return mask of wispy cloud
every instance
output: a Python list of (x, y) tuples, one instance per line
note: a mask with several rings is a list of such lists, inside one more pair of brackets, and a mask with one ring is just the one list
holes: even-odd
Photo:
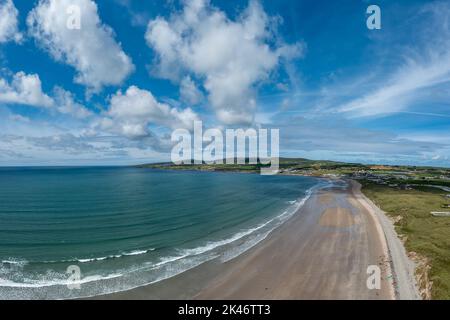
[[(334, 112), (343, 113), (348, 117), (363, 117), (383, 115), (408, 110), (426, 97), (432, 100), (432, 92), (439, 89), (443, 85), (447, 85), (450, 81), (450, 31), (449, 27), (450, 11), (450, 2), (436, 2), (426, 5), (420, 10), (415, 19), (408, 22), (415, 30), (413, 46), (405, 46), (402, 52), (394, 53), (401, 57), (402, 62), (390, 73), (383, 72), (371, 90), (359, 92), (359, 96), (333, 107)], [(414, 24), (417, 20), (421, 23)], [(433, 112), (427, 112), (430, 116)]]

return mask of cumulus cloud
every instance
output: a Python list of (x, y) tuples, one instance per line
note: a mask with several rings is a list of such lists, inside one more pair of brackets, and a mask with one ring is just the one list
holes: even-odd
[(209, 102), (214, 109), (219, 120), (226, 124), (249, 124), (253, 122), (256, 107), (255, 96), (255, 86), (270, 77), (270, 73), (279, 66), (281, 59), (290, 59), (302, 54), (303, 46), (299, 43), (292, 45), (283, 44), (276, 36), (274, 20), (267, 15), (258, 1), (251, 1), (246, 9), (235, 20), (231, 20), (224, 12), (214, 7), (206, 0), (184, 1), (184, 6), (181, 13), (174, 13), (167, 19), (159, 17), (149, 22), (146, 34), (147, 44), (156, 52), (157, 56), (155, 63), (157, 73), (164, 78), (179, 81), (180, 75), (184, 72), (192, 73), (203, 81), (203, 87), (207, 90)]
[(89, 117), (93, 113), (84, 106), (76, 101), (72, 93), (67, 91), (60, 87), (54, 87), (54, 98), (56, 107), (58, 111), (63, 114), (67, 114), (72, 116), (76, 118), (83, 119)]
[[(29, 32), (36, 40), (54, 59), (65, 63), (75, 68), (77, 72), (74, 82), (88, 86), (90, 90), (98, 91), (104, 86), (121, 84), (135, 68), (130, 57), (124, 53), (120, 44), (115, 41), (113, 29), (101, 22), (96, 3), (91, 0), (40, 0), (38, 4), (29, 14), (27, 20)], [(67, 23), (70, 16), (67, 12), (70, 7), (75, 5), (80, 9), (81, 19), (80, 29), (72, 29), (67, 27)]]
[(42, 90), (41, 80), (37, 74), (26, 74), (23, 72), (18, 72), (13, 77), (11, 83), (0, 77), (0, 102), (11, 104), (21, 104), (38, 107), (50, 108), (54, 102), (52, 98), (45, 94)]
[(130, 86), (124, 94), (120, 90), (111, 98), (109, 110), (107, 112), (107, 117), (103, 118), (99, 123), (101, 128), (107, 130), (123, 135), (130, 138), (141, 138), (150, 136), (151, 134), (148, 125), (159, 125), (174, 129), (181, 128), (192, 129), (194, 121), (199, 120), (198, 116), (192, 109), (188, 108), (181, 110), (173, 108), (166, 104), (157, 101), (150, 91), (141, 89), (135, 86)]
[(190, 76), (187, 76), (181, 81), (180, 86), (180, 96), (182, 101), (187, 103), (191, 105), (195, 105), (201, 102), (203, 98), (203, 94), (202, 93), (198, 88), (195, 83), (191, 78)]
[[(70, 92), (65, 90), (61, 87), (57, 86), (53, 89), (53, 95), (49, 96), (43, 92), (41, 81), (38, 74), (27, 74), (23, 72), (17, 72), (12, 78), (10, 82), (3, 78), (0, 78), (0, 103), (11, 104), (20, 104), (27, 105), (32, 107), (45, 108), (50, 111), (55, 110), (60, 113), (81, 119), (91, 116), (93, 113), (84, 106), (76, 101), (74, 95)], [(14, 119), (18, 120), (22, 119)]]
[(0, 43), (4, 43), (10, 41), (20, 42), (22, 39), (22, 35), (18, 29), (18, 11), (11, 0), (0, 0)]

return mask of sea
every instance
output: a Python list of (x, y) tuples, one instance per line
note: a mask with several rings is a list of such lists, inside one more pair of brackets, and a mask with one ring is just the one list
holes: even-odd
[(296, 176), (264, 176), (257, 174), (144, 169), (132, 167), (16, 167), (12, 168), (0, 168), (0, 299), (68, 299), (94, 296), (123, 291), (164, 280), (214, 259), (223, 263), (233, 259), (266, 238), (268, 234), (296, 213), (313, 191), (325, 182), (317, 178)]

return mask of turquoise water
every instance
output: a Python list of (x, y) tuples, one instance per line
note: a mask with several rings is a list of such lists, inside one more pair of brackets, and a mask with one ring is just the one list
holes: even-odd
[[(0, 299), (17, 298), (68, 298), (90, 296), (124, 290), (165, 279), (214, 258), (224, 261), (231, 259), (260, 241), (274, 228), (292, 215), (308, 194), (308, 190), (319, 183), (318, 179), (302, 177), (278, 176), (265, 176), (250, 174), (166, 171), (118, 167), (112, 168), (0, 168)], [(71, 264), (81, 269), (80, 288), (71, 290), (66, 286), (71, 283), (66, 272)]]

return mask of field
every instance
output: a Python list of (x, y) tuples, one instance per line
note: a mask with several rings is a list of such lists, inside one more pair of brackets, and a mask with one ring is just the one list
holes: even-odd
[(426, 282), (431, 282), (431, 299), (450, 299), (450, 217), (433, 217), (429, 212), (434, 211), (450, 211), (442, 209), (442, 205), (449, 204), (449, 199), (445, 197), (446, 193), (438, 189), (426, 187), (418, 187), (413, 190), (402, 190), (384, 185), (380, 185), (367, 181), (360, 181), (363, 185), (362, 191), (370, 198), (394, 220), (397, 232), (404, 237), (406, 248), (408, 252), (418, 253), (420, 257), (424, 257), (421, 262), (417, 271), (421, 277), (421, 288), (425, 289)]

